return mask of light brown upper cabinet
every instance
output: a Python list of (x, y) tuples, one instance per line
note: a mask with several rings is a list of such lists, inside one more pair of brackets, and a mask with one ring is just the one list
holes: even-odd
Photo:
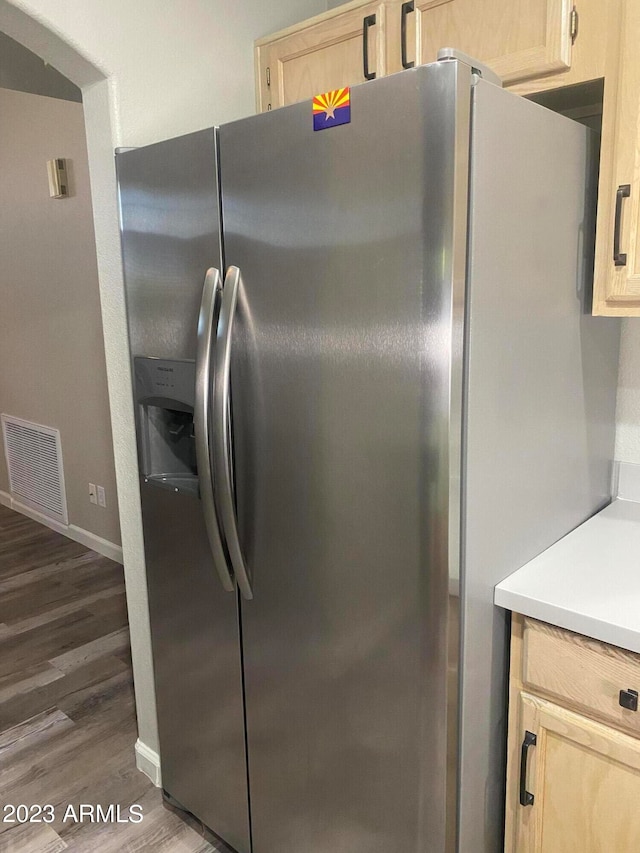
[(385, 30), (386, 2), (356, 2), (316, 17), (308, 21), (256, 42), (256, 52), (258, 111), (264, 111), (310, 98), (319, 93), (364, 82), (386, 74)]
[(453, 0), (381, 0), (364, 3), (355, 1), (256, 42), (258, 112), (312, 97), (316, 93), (363, 82), (418, 64), (434, 61), (441, 47), (454, 47), (488, 64), (508, 83), (564, 72), (571, 67), (572, 40), (575, 24), (572, 0)]
[(613, 85), (615, 76), (605, 78), (603, 136), (599, 190), (593, 310), (594, 314), (614, 316), (640, 316), (640, 59), (638, 55), (640, 40), (640, 3), (636, 0), (625, 0), (622, 11), (621, 37), (618, 57), (617, 86)]
[(490, 66), (506, 84), (565, 71), (571, 66), (573, 15), (573, 0), (511, 0), (507, 3), (496, 0), (417, 0), (412, 4), (403, 4), (406, 11), (413, 4), (415, 11), (415, 43), (406, 49), (421, 64), (435, 61), (440, 47), (453, 47)]

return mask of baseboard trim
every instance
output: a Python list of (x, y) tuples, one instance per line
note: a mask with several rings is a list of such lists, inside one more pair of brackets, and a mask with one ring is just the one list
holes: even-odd
[(162, 783), (161, 776), (161, 771), (159, 755), (153, 750), (137, 738), (135, 746), (136, 764), (137, 769), (146, 775), (156, 787), (161, 787)]
[(6, 492), (0, 490), (0, 504), (12, 509), (83, 545), (112, 560), (122, 563), (122, 547), (73, 524), (66, 525), (39, 512), (33, 508), (19, 502)]
[(66, 535), (70, 538), (119, 563), (123, 563), (122, 547), (100, 537), (82, 528), (72, 525), (68, 525)]

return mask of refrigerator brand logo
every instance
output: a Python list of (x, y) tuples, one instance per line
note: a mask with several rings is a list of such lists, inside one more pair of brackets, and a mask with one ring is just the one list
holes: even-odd
[(347, 87), (317, 95), (313, 99), (313, 123), (314, 131), (322, 130), (327, 128), (349, 123), (351, 119), (350, 96), (350, 89)]
[(171, 373), (174, 372), (173, 368), (167, 367), (158, 367), (157, 370), (163, 372)]

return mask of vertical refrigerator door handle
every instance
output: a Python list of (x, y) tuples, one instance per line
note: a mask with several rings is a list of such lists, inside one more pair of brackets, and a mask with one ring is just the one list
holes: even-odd
[(251, 583), (239, 542), (231, 477), (230, 400), (230, 369), (232, 333), (238, 294), (242, 281), (240, 270), (234, 266), (230, 266), (226, 274), (222, 294), (222, 303), (218, 323), (216, 347), (216, 373), (214, 385), (214, 468), (217, 487), (216, 496), (226, 543), (235, 577), (243, 597), (249, 600), (253, 598)]
[(213, 557), (223, 588), (230, 593), (235, 588), (228, 568), (217, 519), (214, 498), (214, 484), (211, 460), (210, 390), (211, 386), (211, 360), (214, 324), (219, 310), (222, 290), (219, 271), (211, 267), (206, 273), (198, 321), (196, 361), (196, 385), (194, 415), (195, 446), (200, 496), (207, 535)]

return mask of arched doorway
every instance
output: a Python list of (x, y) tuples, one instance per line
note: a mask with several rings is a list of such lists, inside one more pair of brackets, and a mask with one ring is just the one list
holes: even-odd
[(135, 687), (139, 740), (136, 746), (138, 766), (158, 782), (159, 778), (158, 743), (142, 537), (140, 519), (133, 413), (130, 391), (130, 368), (126, 316), (120, 257), (114, 147), (117, 143), (117, 110), (114, 101), (115, 79), (99, 59), (89, 59), (81, 45), (72, 45), (55, 32), (8, 0), (0, 0), (0, 30), (55, 67), (82, 90), (84, 109), (98, 269), (99, 287), (119, 501)]

